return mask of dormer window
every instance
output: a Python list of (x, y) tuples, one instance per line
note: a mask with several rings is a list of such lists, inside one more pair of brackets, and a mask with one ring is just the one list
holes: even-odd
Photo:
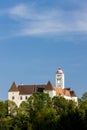
[(37, 92), (43, 92), (44, 90), (44, 88), (37, 88)]

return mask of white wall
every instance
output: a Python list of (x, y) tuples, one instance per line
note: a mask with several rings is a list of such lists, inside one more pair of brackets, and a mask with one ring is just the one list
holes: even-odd
[[(19, 107), (23, 100), (24, 101), (25, 101), (32, 95), (19, 95), (19, 91), (16, 92), (8, 92), (8, 100), (15, 102), (18, 107)], [(11, 98), (15, 97), (14, 98), (14, 99)], [(27, 99), (26, 98), (27, 96)]]
[(49, 95), (52, 99), (55, 95), (56, 97), (56, 91), (54, 90), (45, 90), (44, 92), (49, 94)]
[[(30, 96), (32, 96), (32, 94), (28, 95), (19, 95), (19, 91), (15, 92), (8, 92), (8, 100), (15, 102), (18, 107), (19, 107), (22, 102), (22, 101), (26, 101)], [(44, 92), (49, 94), (49, 95), (52, 99), (54, 96), (58, 96), (56, 94), (56, 91), (54, 90), (46, 90)], [(68, 100), (72, 100), (76, 102), (78, 105), (78, 98), (76, 97), (72, 97), (64, 95), (63, 96), (64, 98)], [(14, 97), (14, 99), (11, 98)], [(27, 99), (26, 98), (27, 96)]]

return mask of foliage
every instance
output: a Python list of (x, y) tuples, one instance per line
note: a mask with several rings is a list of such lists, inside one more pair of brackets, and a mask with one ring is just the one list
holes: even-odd
[(81, 98), (83, 100), (87, 100), (87, 92), (83, 93), (83, 94)]
[(0, 101), (0, 117), (5, 117), (7, 115), (8, 111), (7, 107), (8, 109), (7, 101)]
[(26, 102), (22, 102), (19, 108), (18, 108), (14, 102), (10, 101), (0, 101), (0, 130), (87, 130), (87, 101), (85, 97), (83, 101), (83, 98), (79, 99), (79, 103), (78, 107), (75, 103), (75, 102), (67, 100), (60, 96), (61, 97), (55, 97), (52, 99), (47, 95), (49, 94), (37, 92), (39, 93), (34, 93)]
[(14, 104), (16, 103), (12, 101), (8, 101), (8, 114), (11, 115), (16, 115), (18, 112), (18, 108), (16, 104)]
[(48, 110), (44, 110), (38, 111), (36, 115), (33, 120), (32, 125), (32, 129), (35, 130), (51, 130), (55, 129), (56, 124), (57, 120), (56, 111), (52, 109), (49, 108)]
[(59, 130), (76, 130), (74, 129), (80, 130), (84, 130), (85, 129), (84, 124), (84, 112), (83, 112), (78, 109), (74, 110), (76, 111), (70, 111), (66, 114), (63, 113), (60, 118), (60, 119), (57, 124), (57, 127), (59, 127)]
[(18, 115), (14, 116), (12, 120), (11, 121), (11, 128), (10, 126), (9, 130), (27, 130), (29, 127), (29, 123), (28, 119), (29, 121), (28, 116), (25, 116), (21, 114), (22, 115)]
[(51, 107), (52, 106), (52, 102), (50, 96), (49, 98), (49, 94), (45, 93), (44, 93), (36, 92), (38, 93), (33, 93), (33, 94), (28, 100), (29, 107), (32, 107), (33, 110), (37, 110), (35, 109), (39, 110)]

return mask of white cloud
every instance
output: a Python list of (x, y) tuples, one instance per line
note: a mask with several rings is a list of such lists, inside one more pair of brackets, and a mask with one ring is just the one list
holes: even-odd
[[(7, 10), (6, 15), (7, 13), (9, 17), (14, 20), (14, 25), (16, 29), (16, 32), (14, 29), (15, 36), (20, 35), (20, 36), (32, 35), (55, 34), (61, 34), (74, 32), (78, 32), (83, 33), (87, 32), (87, 11), (86, 9), (76, 10), (77, 11), (72, 10), (66, 11), (61, 9), (59, 10), (55, 9), (41, 10), (40, 9), (35, 7), (34, 5), (29, 5), (21, 4)], [(15, 23), (16, 21), (16, 25)]]
[(19, 5), (14, 7), (9, 10), (9, 13), (13, 16), (22, 17), (22, 18), (26, 16), (27, 12), (27, 9), (25, 5), (21, 4)]

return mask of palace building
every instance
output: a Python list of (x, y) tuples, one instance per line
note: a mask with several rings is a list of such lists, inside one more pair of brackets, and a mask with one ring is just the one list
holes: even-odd
[(22, 101), (26, 101), (34, 92), (41, 92), (48, 93), (51, 98), (53, 98), (55, 96), (62, 96), (66, 99), (68, 100), (72, 100), (76, 102), (77, 103), (78, 103), (78, 99), (74, 91), (69, 88), (65, 88), (64, 81), (64, 74), (62, 69), (60, 68), (59, 68), (56, 73), (56, 80), (55, 78), (56, 82), (56, 84), (54, 87), (49, 80), (47, 84), (31, 85), (19, 85), (17, 86), (15, 82), (13, 82), (9, 90), (8, 91), (8, 100), (13, 101), (17, 104), (18, 108), (22, 102)]

